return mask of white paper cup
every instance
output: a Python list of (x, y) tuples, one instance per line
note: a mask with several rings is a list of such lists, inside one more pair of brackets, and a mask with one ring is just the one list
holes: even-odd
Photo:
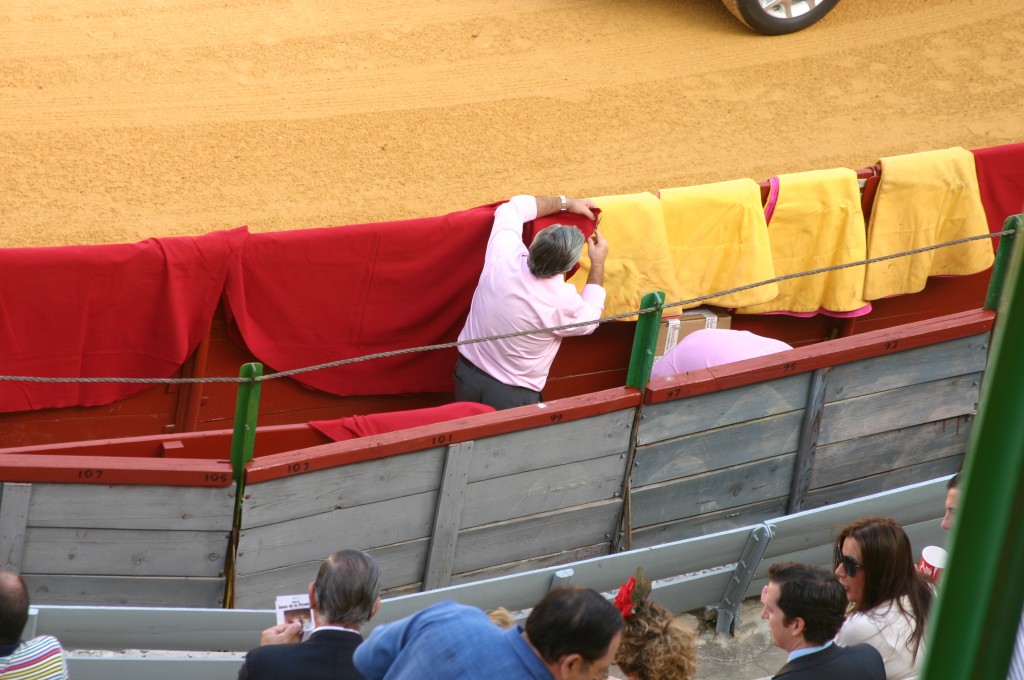
[(917, 568), (934, 582), (938, 581), (945, 566), (948, 555), (946, 550), (937, 546), (927, 546), (922, 551), (922, 556)]

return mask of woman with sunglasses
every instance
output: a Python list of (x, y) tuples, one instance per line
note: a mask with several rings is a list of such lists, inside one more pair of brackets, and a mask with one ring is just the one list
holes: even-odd
[(849, 603), (847, 618), (834, 641), (842, 647), (865, 643), (875, 648), (883, 657), (887, 680), (904, 680), (917, 678), (923, 661), (923, 637), (934, 594), (933, 585), (915, 568), (910, 541), (902, 527), (891, 518), (868, 517), (841, 528), (835, 544), (835, 574), (846, 590)]

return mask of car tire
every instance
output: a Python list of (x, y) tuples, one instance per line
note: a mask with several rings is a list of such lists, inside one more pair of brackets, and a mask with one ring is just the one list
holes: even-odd
[(765, 35), (780, 35), (802, 30), (821, 19), (838, 4), (839, 0), (793, 0), (792, 4), (803, 10), (800, 14), (791, 18), (779, 17), (765, 9), (764, 4), (772, 4), (767, 0), (721, 0), (731, 13), (750, 28)]

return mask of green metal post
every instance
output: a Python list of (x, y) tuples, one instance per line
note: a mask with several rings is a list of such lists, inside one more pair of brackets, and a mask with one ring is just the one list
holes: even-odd
[(263, 374), (263, 364), (256, 362), (244, 364), (240, 370), (240, 377), (247, 380), (239, 383), (236, 405), (231, 450), (231, 462), (236, 485), (241, 482), (245, 466), (253, 457), (261, 383), (255, 380)]
[(1022, 224), (1022, 215), (1013, 215), (1005, 219), (1003, 226), (1003, 231), (1013, 229), (1016, 233), (1001, 237), (999, 246), (997, 250), (984, 307), (985, 309), (996, 310), (998, 306), (1004, 284), (1007, 269), (1015, 241), (1015, 237), (1020, 231)]
[(1024, 238), (1016, 238), (1005, 274), (1007, 283), (1002, 294), (981, 395), (960, 484), (960, 505), (950, 541), (950, 557), (940, 583), (938, 598), (931, 617), (923, 679), (928, 680), (1004, 680), (1024, 601), (1024, 392), (1024, 279), (1021, 274)]
[(645, 294), (641, 302), (641, 308), (652, 310), (639, 315), (636, 328), (626, 384), (629, 387), (643, 389), (649, 380), (654, 361), (654, 357), (665, 297), (665, 293), (661, 291)]

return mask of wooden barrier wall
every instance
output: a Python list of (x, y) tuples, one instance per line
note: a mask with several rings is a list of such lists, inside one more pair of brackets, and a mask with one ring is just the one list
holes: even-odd
[(33, 456), (30, 468), (23, 458), (0, 454), (0, 479), (5, 479), (0, 496), (0, 566), (23, 573), (33, 604), (70, 604), (222, 607), (225, 593), (225, 573), (235, 501), (230, 469), (226, 462), (192, 461), (136, 461), (114, 458), (58, 456)]
[[(676, 614), (710, 606), (718, 609), (719, 623), (726, 617), (735, 622), (740, 610), (722, 597), (734, 584), (747, 584), (746, 595), (756, 595), (766, 580), (767, 567), (773, 562), (793, 560), (831, 566), (834, 528), (874, 512), (892, 518), (906, 526), (916, 556), (924, 545), (943, 545), (947, 536), (939, 527), (947, 478), (938, 479), (831, 506), (768, 520), (764, 523), (647, 548), (385, 599), (380, 610), (363, 632), (367, 635), (376, 625), (396, 621), (441, 600), (452, 600), (484, 609), (504, 606), (517, 613), (530, 608), (554, 587), (570, 583), (613, 593), (620, 583), (642, 566), (647, 577), (655, 580), (651, 597)], [(61, 640), (68, 652), (69, 669), (75, 680), (116, 680), (123, 679), (174, 680), (184, 677), (231, 680), (237, 677), (243, 653), (258, 645), (260, 631), (274, 623), (274, 610), (233, 610), (63, 606), (38, 606), (31, 615), (25, 635), (50, 634)], [(190, 654), (156, 654), (120, 651), (127, 650), (218, 651), (222, 654), (192, 658)], [(763, 555), (743, 558), (753, 538), (764, 545)], [(72, 650), (119, 650), (118, 655), (104, 656)]]
[[(631, 431), (639, 398), (635, 390), (617, 390), (373, 437), (380, 447), (354, 440), (255, 460), (248, 471), (236, 568), (236, 607), (269, 607), (278, 593), (304, 592), (321, 559), (340, 547), (358, 547), (372, 553), (382, 564), (387, 592), (393, 593), (431, 588), (608, 553), (619, 524), (622, 480), (625, 472)], [(336, 466), (360, 455), (368, 458)]]
[[(6, 484), (0, 510), (4, 530), (0, 556), (26, 573), (36, 603), (113, 603), (218, 606), (233, 576), (233, 607), (270, 608), (276, 595), (304, 592), (323, 557), (343, 547), (364, 549), (381, 561), (388, 595), (449, 586), (722, 531), (956, 472), (962, 460), (979, 392), (994, 313), (978, 310), (800, 348), (779, 354), (651, 381), (645, 392), (621, 388), (392, 433), (258, 456), (247, 468), (235, 553), (228, 546), (233, 500), (226, 463), (195, 434), (181, 444), (194, 459), (30, 455), (0, 454), (0, 480), (30, 483), (29, 489)], [(4, 473), (4, 461), (21, 464), (21, 473)], [(131, 447), (152, 447), (152, 442), (131, 441)], [(275, 448), (286, 429), (276, 428)], [(27, 469), (43, 477), (25, 478)]]
[[(367, 549), (382, 561), (389, 594), (441, 587), (597, 556), (627, 547), (645, 547), (747, 525), (807, 508), (819, 507), (955, 472), (962, 461), (984, 370), (992, 312), (960, 314), (719, 367), (652, 381), (637, 417), (637, 390), (614, 390), (397, 433), (264, 457), (251, 464), (243, 508), (237, 567), (236, 606), (269, 607), (275, 594), (304, 591), (320, 559), (341, 546)], [(627, 473), (634, 421), (636, 425), (635, 461)]]
[(818, 507), (957, 472), (965, 453), (986, 360), (991, 323), (991, 313), (975, 312), (913, 325), (908, 334), (881, 331), (690, 374), (652, 381), (638, 431), (636, 461), (631, 480), (631, 531), (634, 546), (645, 546), (744, 525), (807, 508)]

